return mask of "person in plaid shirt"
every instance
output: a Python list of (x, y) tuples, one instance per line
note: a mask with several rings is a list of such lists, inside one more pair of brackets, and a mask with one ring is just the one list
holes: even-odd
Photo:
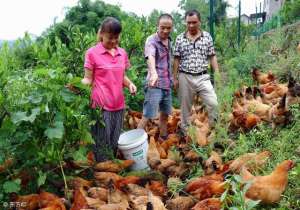
[(147, 61), (148, 67), (148, 72), (146, 80), (145, 91), (145, 98), (143, 106), (143, 116), (137, 128), (144, 128), (149, 120), (157, 117), (159, 110), (160, 112), (160, 137), (164, 140), (167, 136), (167, 123), (168, 117), (172, 111), (172, 100), (171, 91), (172, 81), (171, 58), (171, 50), (172, 50), (170, 37), (169, 36), (172, 30), (173, 26), (173, 19), (171, 15), (167, 14), (162, 14), (158, 19), (157, 25), (158, 29), (157, 33), (150, 36), (146, 40), (144, 53)]
[(174, 50), (174, 61), (173, 66), (174, 84), (174, 88), (178, 89), (178, 96), (180, 101), (181, 111), (181, 129), (184, 135), (186, 135), (187, 128), (190, 124), (189, 119), (194, 95), (197, 94), (201, 97), (208, 111), (210, 127), (213, 127), (218, 117), (218, 105), (216, 93), (211, 83), (209, 74), (208, 73), (208, 68), (209, 62), (215, 73), (215, 80), (217, 84), (220, 78), (219, 73), (219, 69), (211, 35), (207, 32), (200, 29), (201, 19), (200, 13), (196, 10), (191, 10), (186, 12), (185, 19), (187, 27), (187, 31), (179, 35), (176, 39)]

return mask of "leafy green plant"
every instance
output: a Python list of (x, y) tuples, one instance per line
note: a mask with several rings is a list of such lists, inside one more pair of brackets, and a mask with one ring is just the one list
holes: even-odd
[[(27, 72), (25, 76), (17, 76), (17, 71), (8, 78), (8, 82), (3, 91), (7, 97), (4, 100), (4, 106), (8, 113), (4, 118), (0, 129), (1, 143), (1, 157), (4, 161), (8, 153), (12, 156), (18, 169), (13, 174), (29, 167), (34, 168), (31, 172), (37, 179), (31, 181), (36, 182), (37, 187), (45, 183), (47, 176), (47, 169), (45, 168), (45, 163), (54, 168), (61, 164), (64, 160), (69, 152), (67, 148), (76, 146), (81, 139), (87, 142), (93, 142), (89, 130), (91, 120), (89, 110), (89, 93), (82, 89), (81, 91), (83, 95), (76, 95), (64, 86), (66, 84), (75, 80), (64, 77), (64, 73), (63, 69), (35, 69)], [(7, 179), (12, 176), (7, 173)], [(23, 89), (22, 93), (17, 90)]]
[(178, 178), (169, 178), (167, 184), (168, 190), (171, 195), (171, 197), (175, 197), (174, 196), (179, 194), (180, 192), (184, 192), (183, 190), (186, 184)]
[(227, 184), (227, 188), (221, 197), (221, 201), (223, 205), (223, 208), (231, 210), (248, 210), (255, 209), (254, 207), (258, 205), (260, 201), (254, 201), (250, 199), (246, 199), (245, 195), (247, 191), (251, 185), (251, 182), (246, 183), (242, 183), (241, 177), (238, 175), (234, 175), (232, 176), (226, 180)]

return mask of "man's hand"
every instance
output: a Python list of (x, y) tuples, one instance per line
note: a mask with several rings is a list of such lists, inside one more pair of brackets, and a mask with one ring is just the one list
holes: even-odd
[(219, 71), (220, 70), (215, 70), (214, 75), (214, 79), (216, 88), (219, 89), (221, 88), (221, 75)]
[(150, 55), (147, 60), (148, 68), (149, 77), (148, 86), (151, 87), (155, 86), (158, 79), (158, 75), (156, 70), (155, 57), (151, 55)]
[(176, 91), (178, 89), (179, 85), (178, 77), (176, 76), (178, 76), (178, 72), (180, 60), (180, 57), (176, 57), (176, 55), (173, 62), (173, 81), (174, 91)]
[(149, 84), (147, 84), (151, 87), (155, 86), (156, 83), (158, 79), (158, 76), (156, 71), (154, 72), (155, 71), (151, 72), (149, 80)]
[(173, 87), (175, 91), (177, 90), (179, 86), (179, 82), (176, 76), (175, 78), (174, 76), (173, 81)]
[(137, 90), (136, 86), (132, 83), (130, 83), (128, 87), (129, 91), (131, 95), (135, 95), (137, 91)]

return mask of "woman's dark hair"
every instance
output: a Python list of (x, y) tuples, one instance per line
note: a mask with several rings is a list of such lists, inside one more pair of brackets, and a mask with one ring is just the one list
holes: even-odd
[(122, 28), (121, 23), (115, 18), (111, 17), (108, 17), (104, 19), (99, 29), (100, 33), (107, 32), (105, 33), (120, 34), (122, 30)]
[(192, 16), (196, 15), (201, 22), (201, 17), (200, 12), (195, 9), (192, 10), (190, 10), (185, 13), (185, 18), (186, 20), (187, 16)]
[(157, 23), (158, 26), (160, 21), (160, 20), (164, 18), (172, 20), (173, 23), (173, 18), (170, 14), (166, 13), (161, 14), (158, 18)]
[(97, 37), (98, 41), (100, 42), (102, 41), (101, 34), (102, 33), (110, 33), (116, 35), (121, 33), (122, 29), (121, 23), (115, 18), (111, 17), (108, 17), (104, 19), (101, 25), (98, 30)]

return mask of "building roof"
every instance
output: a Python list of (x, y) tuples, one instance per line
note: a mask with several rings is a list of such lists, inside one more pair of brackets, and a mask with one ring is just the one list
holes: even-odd
[(250, 18), (247, 14), (243, 14), (240, 16), (243, 16), (249, 18)]
[(266, 16), (266, 12), (261, 12), (263, 13), (258, 13), (250, 14), (250, 18), (252, 19), (257, 18), (263, 18), (263, 20)]

